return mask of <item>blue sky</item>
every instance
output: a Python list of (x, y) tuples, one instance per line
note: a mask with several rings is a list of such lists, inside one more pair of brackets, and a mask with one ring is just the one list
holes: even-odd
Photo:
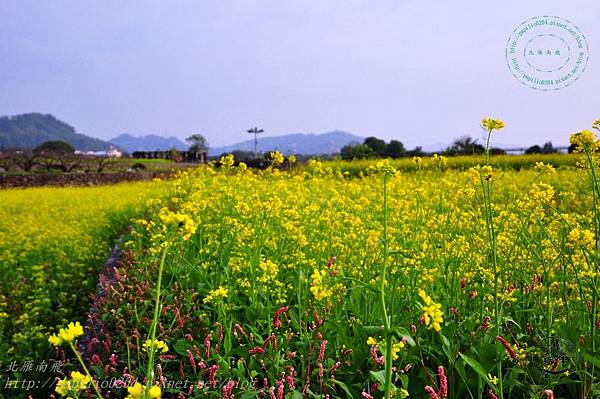
[[(0, 114), (7, 115), (33, 111), (51, 113), (89, 135), (109, 139), (121, 133), (174, 135), (183, 138), (195, 132), (203, 133), (214, 146), (248, 139), (245, 129), (258, 124), (270, 135), (300, 132), (323, 132), (338, 129), (361, 135), (402, 140), (407, 146), (447, 144), (462, 134), (480, 138), (479, 120), (486, 115), (503, 118), (507, 126), (495, 141), (500, 145), (528, 145), (551, 140), (556, 144), (566, 144), (569, 133), (589, 127), (593, 120), (600, 118), (600, 2), (596, 0), (550, 0), (488, 2), (459, 0), (453, 2), (411, 1), (248, 1), (79, 1), (3, 0), (0, 4)], [(524, 86), (513, 77), (506, 66), (505, 51), (508, 36), (521, 22), (538, 15), (555, 15), (572, 21), (586, 36), (591, 56), (585, 72), (573, 85), (554, 92), (540, 92)]]

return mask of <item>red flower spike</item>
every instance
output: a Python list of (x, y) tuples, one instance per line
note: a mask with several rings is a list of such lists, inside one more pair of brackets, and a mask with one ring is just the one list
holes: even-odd
[(502, 343), (510, 357), (514, 359), (514, 358), (518, 357), (517, 356), (515, 352), (509, 343), (501, 336), (496, 336), (496, 339), (500, 342)]
[(430, 399), (439, 399), (439, 397), (435, 391), (431, 386), (425, 386), (425, 391), (429, 396)]

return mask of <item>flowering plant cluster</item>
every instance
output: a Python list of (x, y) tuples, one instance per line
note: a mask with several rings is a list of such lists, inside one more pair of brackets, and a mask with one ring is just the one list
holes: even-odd
[[(326, 398), (349, 397), (375, 398), (536, 397), (593, 397), (599, 374), (600, 299), (597, 295), (599, 215), (595, 135), (577, 134), (571, 140), (579, 146), (581, 168), (555, 168), (544, 163), (517, 172), (495, 165), (488, 142), (505, 127), (501, 120), (486, 118), (481, 123), (488, 136), (487, 152), (466, 170), (452, 169), (450, 160), (416, 158), (409, 172), (386, 160), (372, 162), (359, 178), (345, 173), (333, 163), (317, 161), (286, 171), (274, 167), (286, 162), (282, 153), (271, 153), (271, 166), (263, 171), (251, 171), (225, 156), (218, 167), (213, 164), (186, 171), (170, 182), (169, 195), (149, 201), (146, 214), (135, 221), (112, 279), (101, 279), (94, 307), (84, 324), (70, 323), (48, 338), (58, 357), (71, 358), (72, 373), (59, 380), (57, 395), (144, 398)], [(110, 378), (118, 383), (104, 390), (101, 381)]]

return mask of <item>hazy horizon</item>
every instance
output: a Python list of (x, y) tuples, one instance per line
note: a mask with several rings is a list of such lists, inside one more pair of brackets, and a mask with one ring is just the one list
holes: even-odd
[[(34, 112), (49, 113), (74, 126), (78, 132), (107, 140), (122, 134), (175, 136), (182, 140), (194, 133), (203, 133), (214, 148), (250, 139), (245, 130), (256, 125), (265, 129), (265, 137), (294, 133), (320, 133), (339, 130), (358, 135), (400, 140), (408, 147), (448, 143), (465, 134), (480, 139), (479, 121), (483, 116), (500, 117), (507, 126), (494, 140), (496, 146), (526, 146), (551, 141), (556, 145), (565, 145), (571, 132), (591, 127), (592, 120), (600, 118), (599, 67), (595, 61), (600, 37), (600, 3), (591, 0), (566, 3), (557, 1), (505, 2), (494, 4), (466, 1), (434, 5), (409, 1), (386, 1), (276, 2), (236, 1), (218, 2), (114, 1), (92, 2), (57, 1), (49, 2), (8, 0), (1, 3), (0, 38), (0, 116)], [(506, 65), (505, 52), (508, 36), (523, 21), (539, 15), (555, 15), (578, 25), (588, 41), (590, 57), (586, 70), (573, 85), (554, 92), (541, 92), (524, 86), (512, 76)]]

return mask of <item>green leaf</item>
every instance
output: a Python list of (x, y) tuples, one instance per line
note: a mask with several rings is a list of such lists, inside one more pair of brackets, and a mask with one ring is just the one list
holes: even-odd
[(187, 350), (189, 350), (193, 349), (193, 344), (186, 340), (182, 339), (181, 339), (176, 342), (174, 346), (174, 350), (179, 354), (185, 356), (187, 356)]
[(455, 369), (467, 387), (469, 386), (466, 374), (464, 367), (464, 363), (460, 361), (457, 361), (455, 364)]
[(362, 330), (371, 335), (375, 335), (379, 334), (383, 332), (383, 328), (379, 326), (362, 326)]
[(394, 330), (397, 335), (401, 338), (405, 339), (408, 344), (413, 347), (417, 345), (416, 344), (410, 333), (407, 329), (402, 327), (399, 327)]
[(485, 370), (481, 364), (477, 361), (461, 353), (459, 353), (459, 354), (464, 361), (482, 378), (489, 384), (491, 385), (489, 379)]
[(446, 336), (442, 334), (440, 334), (440, 337), (442, 341), (443, 345), (450, 347), (451, 343), (450, 342)]
[(407, 375), (405, 374), (401, 374), (400, 377), (401, 384), (403, 388), (408, 388), (409, 379)]
[(334, 384), (338, 385), (346, 394), (348, 398), (353, 398), (353, 396), (346, 384), (338, 380), (331, 380)]
[(379, 370), (381, 371), (370, 371), (371, 378), (375, 381), (379, 383), (381, 386), (385, 385), (385, 379), (384, 370)]
[(245, 368), (244, 363), (240, 358), (237, 362), (237, 367), (236, 374), (237, 374), (239, 378), (243, 378), (243, 377), (245, 374)]
[(256, 397), (258, 395), (253, 391), (247, 391), (243, 393), (242, 393), (240, 397), (240, 399), (248, 399)]
[(510, 322), (517, 326), (517, 327), (521, 328), (520, 326), (512, 317), (508, 316), (504, 316), (503, 319), (506, 322)]
[(599, 359), (588, 354), (583, 354), (584, 359), (588, 361), (594, 365), (595, 366), (600, 368), (600, 359)]
[(90, 367), (92, 369), (93, 373), (93, 375), (97, 376), (100, 380), (101, 379), (105, 378), (105, 374), (103, 368), (94, 365)]

